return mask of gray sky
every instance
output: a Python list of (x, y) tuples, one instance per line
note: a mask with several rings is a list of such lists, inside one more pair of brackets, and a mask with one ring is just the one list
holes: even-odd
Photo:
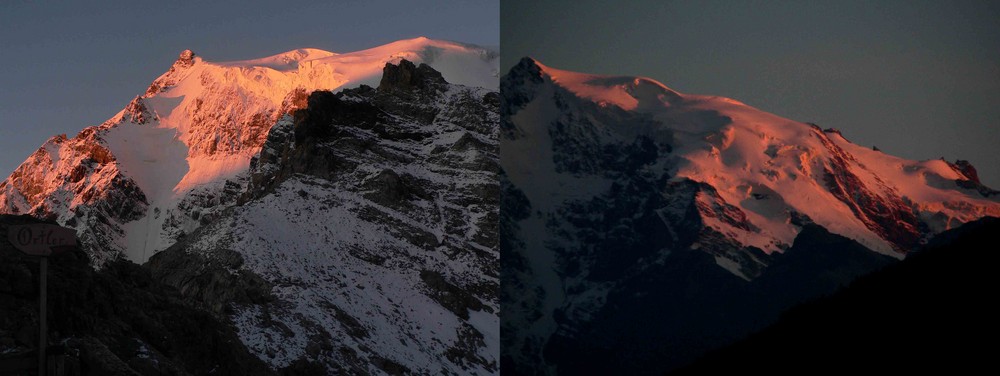
[(50, 136), (65, 133), (72, 137), (86, 126), (99, 124), (121, 110), (134, 96), (142, 94), (153, 80), (168, 69), (183, 49), (191, 49), (208, 60), (223, 61), (262, 57), (298, 48), (311, 47), (336, 52), (349, 52), (376, 46), (397, 40), (421, 36), (491, 46), (499, 45), (499, 0), (419, 1), (415, 0), (315, 1), (173, 1), (169, 2), (131, 1), (30, 2), (18, 0), (1, 0), (0, 5), (0, 180), (5, 178)]
[(984, 183), (1000, 190), (1000, 31), (1000, 2), (996, 1), (725, 1), (550, 1), (504, 0), (501, 15), (502, 69), (507, 70), (522, 56), (531, 56), (552, 67), (589, 73), (648, 76), (684, 93), (723, 95), (788, 118), (841, 129), (850, 141), (867, 146), (875, 145), (885, 152), (912, 159), (968, 159), (976, 166)]

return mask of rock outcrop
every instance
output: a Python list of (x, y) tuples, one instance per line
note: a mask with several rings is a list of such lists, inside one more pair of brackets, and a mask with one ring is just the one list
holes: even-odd
[[(495, 374), (499, 372), (499, 277), (498, 242), (499, 198), (497, 173), (499, 105), (496, 92), (446, 83), (426, 65), (411, 72), (413, 65), (405, 60), (384, 70), (410, 76), (407, 86), (387, 79), (378, 89), (365, 86), (338, 92), (317, 91), (308, 95), (308, 106), (282, 118), (272, 127), (259, 154), (251, 161), (246, 191), (239, 197), (240, 202), (175, 246), (154, 256), (149, 263), (156, 277), (236, 324), (242, 340), (262, 359), (278, 369), (301, 362), (317, 365), (328, 373), (365, 374)], [(414, 85), (413, 77), (434, 77), (434, 85)]]

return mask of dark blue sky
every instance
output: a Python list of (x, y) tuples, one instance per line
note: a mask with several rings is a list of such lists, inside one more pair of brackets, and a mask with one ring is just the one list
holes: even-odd
[(420, 36), (492, 46), (499, 45), (499, 0), (431, 1), (398, 0), (330, 1), (194, 1), (160, 2), (135, 1), (35, 2), (4, 0), (0, 4), (0, 179), (4, 178), (50, 136), (66, 133), (71, 137), (85, 126), (99, 124), (119, 111), (135, 96), (143, 93), (151, 82), (170, 67), (180, 51), (190, 49), (209, 60), (222, 61), (261, 57), (303, 47), (311, 47), (336, 52), (349, 52), (376, 46), (397, 40)]
[(863, 146), (876, 145), (885, 152), (912, 159), (966, 159), (973, 162), (985, 184), (1000, 189), (1000, 53), (1000, 1), (641, 1), (556, 1), (504, 0), (501, 15), (502, 69), (510, 68), (521, 56), (529, 55), (552, 67), (590, 73), (648, 76), (684, 93), (723, 95), (792, 119), (840, 128), (848, 139)]

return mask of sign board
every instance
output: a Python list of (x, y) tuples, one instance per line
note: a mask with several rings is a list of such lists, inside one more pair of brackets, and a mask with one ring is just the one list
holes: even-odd
[(14, 247), (29, 255), (40, 256), (47, 256), (52, 255), (54, 248), (56, 251), (77, 245), (76, 234), (75, 230), (55, 225), (47, 224), (32, 224), (30, 225), (16, 225), (8, 227), (8, 239)]
[(54, 252), (59, 252), (71, 249), (77, 245), (76, 234), (75, 230), (51, 224), (32, 224), (8, 226), (8, 240), (16, 248), (29, 255), (40, 256), (39, 261), (39, 322), (38, 375), (47, 375), (47, 359), (46, 350), (48, 345), (47, 328), (47, 280), (48, 258)]

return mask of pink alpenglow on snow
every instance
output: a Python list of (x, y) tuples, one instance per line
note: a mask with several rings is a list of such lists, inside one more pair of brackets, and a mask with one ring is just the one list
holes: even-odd
[(310, 91), (378, 85), (384, 65), (404, 59), (433, 66), (450, 83), (490, 88), (498, 88), (498, 52), (486, 48), (420, 37), (396, 42), (366, 50), (341, 54), (315, 49), (299, 49), (259, 59), (229, 62), (213, 62), (185, 49), (169, 69), (120, 112), (98, 126), (88, 127), (71, 139), (64, 136), (51, 138), (0, 184), (0, 213), (27, 213), (48, 218), (77, 229), (86, 249), (95, 246), (108, 251), (92, 255), (96, 265), (122, 255), (140, 263), (200, 226), (235, 200), (232, 186), (244, 179), (253, 156), (260, 150), (272, 125), (282, 116), (304, 105)]
[[(533, 64), (544, 82), (541, 89), (561, 93), (559, 103), (533, 102), (512, 116), (512, 122), (522, 137), (503, 141), (502, 165), (513, 183), (524, 191), (530, 202), (540, 205), (575, 198), (590, 187), (600, 191), (605, 184), (589, 176), (558, 172), (552, 162), (552, 144), (547, 127), (569, 106), (597, 106), (611, 113), (641, 114), (654, 121), (632, 125), (612, 124), (598, 118), (589, 120), (599, 136), (608, 140), (629, 140), (640, 134), (673, 148), (669, 157), (656, 163), (654, 168), (669, 172), (672, 182), (690, 179), (712, 187), (717, 192), (697, 194), (698, 206), (705, 224), (744, 246), (754, 246), (769, 253), (789, 247), (801, 228), (792, 217), (804, 217), (836, 234), (843, 235), (881, 253), (899, 256), (933, 235), (984, 216), (1000, 216), (1000, 194), (979, 184), (973, 169), (935, 159), (920, 161), (903, 159), (851, 143), (840, 132), (780, 117), (728, 98), (680, 93), (654, 80), (640, 77), (590, 75), (551, 68), (529, 59), (520, 64)], [(719, 207), (730, 207), (728, 216), (713, 210)]]

